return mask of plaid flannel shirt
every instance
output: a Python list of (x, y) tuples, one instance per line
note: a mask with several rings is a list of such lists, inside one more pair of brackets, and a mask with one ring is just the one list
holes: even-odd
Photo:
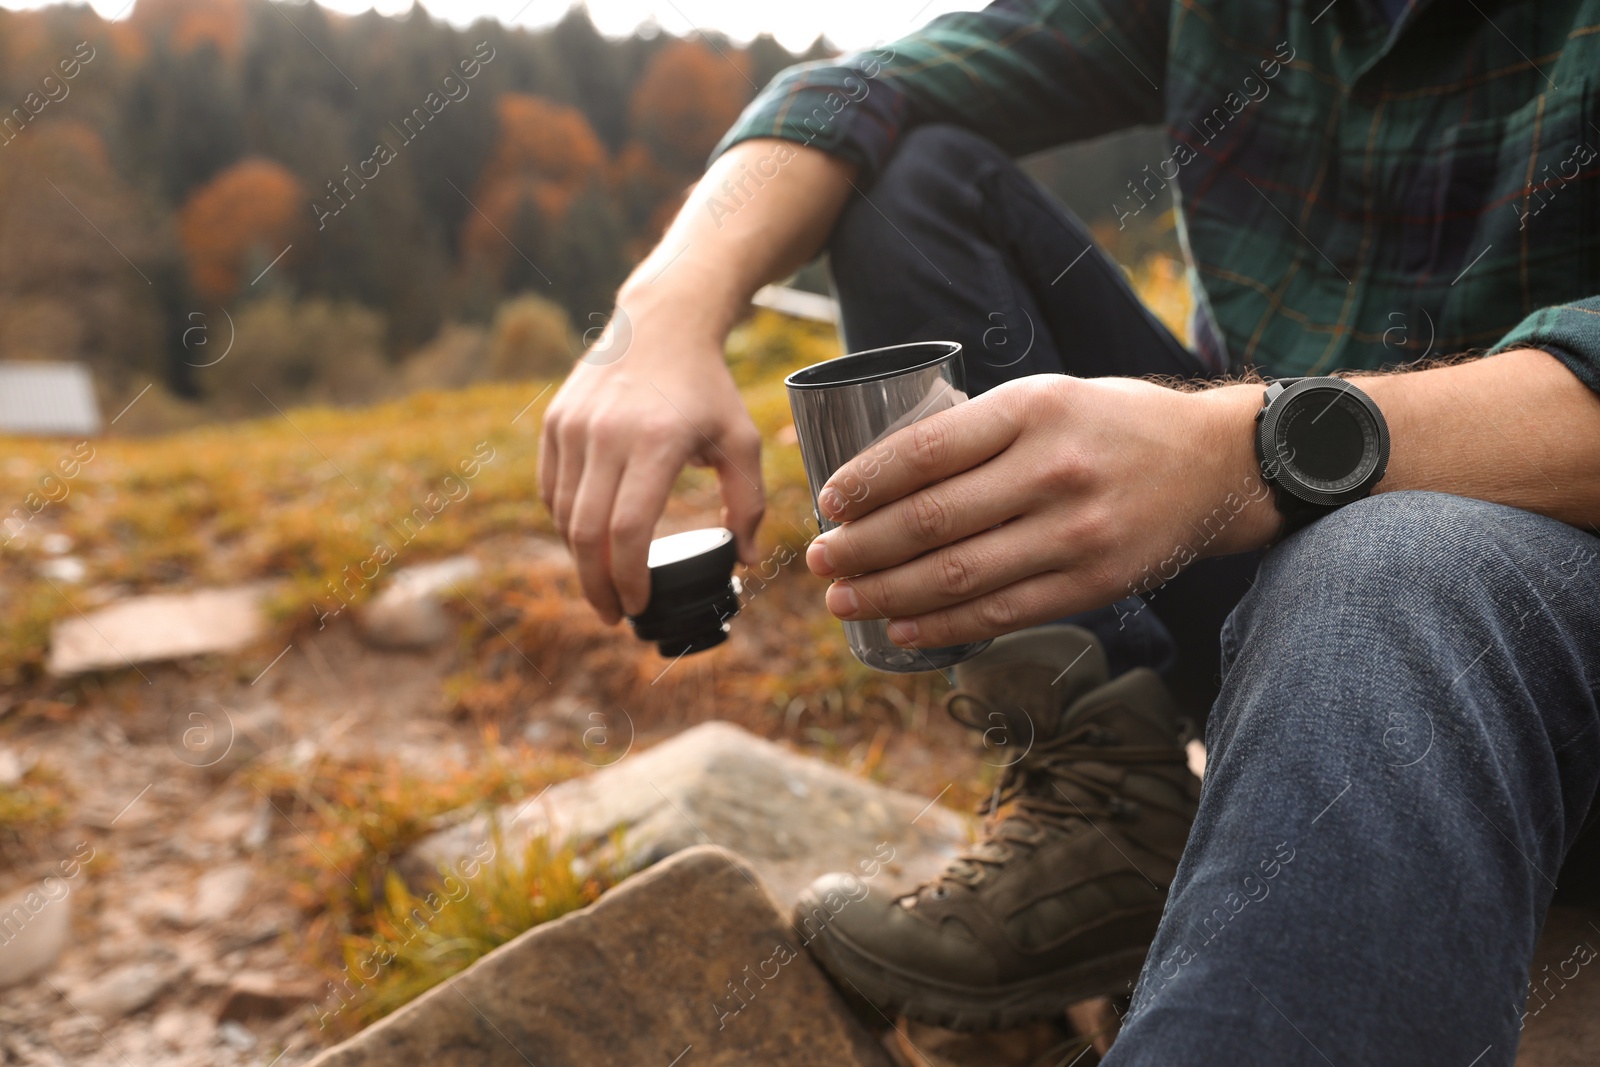
[(1164, 123), (1169, 150), (1136, 172), (1111, 210), (1121, 224), (1145, 210), (1161, 189), (1173, 186), (1196, 299), (1195, 345), (1211, 363), (1294, 375), (1369, 368), (1470, 349), (1543, 348), (1600, 392), (1600, 17), (1600, 0), (1416, 0), (1392, 26), (1374, 0), (1314, 0), (1306, 6), (1273, 0), (1000, 0), (982, 11), (947, 15), (890, 45), (785, 71), (750, 105), (716, 151), (752, 137), (775, 137), (809, 144), (859, 164), (864, 188), (909, 127), (930, 122), (958, 123), (1018, 155), (1140, 124)]

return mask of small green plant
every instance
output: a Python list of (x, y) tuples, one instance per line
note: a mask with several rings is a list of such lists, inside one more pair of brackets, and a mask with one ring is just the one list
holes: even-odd
[(282, 837), (280, 859), (290, 882), (289, 897), (312, 918), (304, 943), (310, 962), (319, 967), (340, 956), (344, 938), (374, 935), (388, 889), (391, 866), (411, 845), (437, 827), (440, 816), (519, 800), (583, 768), (576, 760), (519, 750), (509, 758), (501, 758), (498, 737), (489, 731), (482, 746), (488, 757), (468, 766), (443, 769), (439, 774), (425, 777), (383, 761), (320, 759), (305, 767), (274, 765), (256, 770), (249, 779), (292, 829)]
[(387, 1015), (525, 931), (591, 904), (623, 875), (611, 863), (583, 861), (569, 849), (554, 850), (545, 838), (533, 838), (519, 856), (505, 854), (498, 831), (491, 835), (495, 856), (470, 879), (450, 874), (437, 890), (415, 895), (394, 872), (387, 875), (384, 900), (375, 912), (373, 933), (345, 938), (342, 967), (336, 986), (352, 975), (371, 976), (344, 1009), (335, 1011), (329, 1026), (346, 1034)]
[(60, 824), (66, 812), (66, 791), (58, 776), (52, 771), (42, 766), (33, 766), (16, 783), (0, 786), (0, 858), (24, 855), (36, 849), (44, 836)]

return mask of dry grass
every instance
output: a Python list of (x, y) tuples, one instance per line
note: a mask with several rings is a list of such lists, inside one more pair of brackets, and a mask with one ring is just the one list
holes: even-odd
[[(300, 409), (249, 422), (207, 427), (156, 439), (105, 439), (93, 442), (88, 460), (74, 442), (6, 438), (0, 471), (0, 685), (15, 684), (38, 674), (47, 648), (50, 622), (116, 596), (152, 590), (270, 580), (280, 583), (275, 612), (290, 627), (312, 625), (317, 612), (367, 597), (374, 586), (360, 577), (381, 544), (393, 552), (379, 572), (459, 551), (496, 535), (549, 532), (549, 521), (534, 492), (538, 424), (551, 394), (545, 382), (482, 385), (453, 392), (426, 392), (364, 410)], [(790, 421), (781, 376), (796, 367), (839, 353), (833, 330), (761, 311), (736, 330), (728, 345), (734, 373), (768, 444), (763, 470), (771, 495), (768, 529), (773, 547), (796, 540), (810, 512), (797, 448), (776, 438)], [(1180, 267), (1169, 256), (1153, 251), (1130, 273), (1137, 289), (1162, 319), (1182, 335), (1190, 303)], [(41, 577), (50, 534), (64, 534), (87, 572), (81, 585)], [(680, 483), (681, 513), (715, 512), (710, 473), (690, 470)], [(64, 460), (77, 472), (70, 479), (61, 475)]]
[[(512, 801), (585, 769), (576, 754), (508, 750), (501, 744), (557, 695), (628, 715), (638, 732), (659, 735), (711, 717), (736, 721), (764, 736), (785, 736), (862, 774), (880, 774), (893, 737), (927, 732), (945, 683), (938, 675), (890, 676), (869, 671), (850, 656), (799, 559), (811, 530), (811, 506), (781, 380), (783, 373), (839, 352), (834, 331), (759, 312), (729, 339), (733, 370), (763, 437), (769, 516), (763, 535), (768, 564), (747, 578), (745, 605), (728, 649), (668, 666), (652, 649), (600, 624), (581, 599), (569, 567), (528, 561), (503, 564), (463, 590), (473, 603), (452, 603), (462, 627), (459, 665), (442, 696), (447, 708), (485, 734), (479, 762), (422, 778), (387, 764), (318, 758), (306, 765), (270, 764), (247, 773), (246, 783), (270, 797), (286, 824), (277, 839), (294, 900), (310, 918), (302, 939), (308, 957), (331, 974), (381, 949), (394, 957), (333, 1025), (359, 1026), (393, 1009), (521, 931), (591, 901), (616, 872), (575, 870), (572, 857), (536, 844), (524, 863), (493, 864), (465, 900), (444, 910), (420, 932), (402, 930), (418, 901), (393, 877), (392, 862), (448, 812)], [(535, 490), (537, 428), (552, 391), (536, 381), (424, 393), (364, 410), (309, 409), (154, 439), (101, 439), (71, 480), (44, 483), (74, 443), (31, 440), (0, 441), (0, 520), (45, 490), (54, 497), (15, 534), (0, 526), (0, 685), (25, 705), (56, 708), (40, 678), (51, 622), (127, 593), (267, 580), (276, 583), (275, 615), (283, 632), (315, 626), (316, 607), (363, 599), (392, 570), (502, 539), (550, 532)], [(33, 771), (17, 786), (0, 790), (0, 847), (36, 835), (60, 818), (65, 799), (43, 772)], [(1189, 307), (1180, 271), (1169, 258), (1151, 255), (1130, 276), (1160, 317), (1180, 332)], [(718, 496), (710, 472), (692, 469), (681, 477), (667, 521), (678, 529), (715, 520)], [(80, 585), (42, 577), (54, 534), (65, 535), (88, 572)], [(375, 582), (346, 583), (380, 544), (394, 551)], [(424, 522), (405, 523), (433, 494), (457, 496)], [(945, 802), (960, 805), (987, 788), (978, 781), (949, 790)]]
[(291, 898), (300, 908), (316, 916), (309, 942), (326, 947), (347, 935), (372, 932), (392, 864), (446, 814), (513, 802), (584, 769), (577, 761), (521, 748), (507, 753), (491, 735), (482, 746), (482, 758), (468, 767), (443, 768), (426, 777), (385, 762), (338, 760), (321, 755), (302, 767), (289, 762), (268, 763), (247, 773), (249, 785), (270, 799), (287, 830), (281, 837), (281, 855), (292, 881)]
[(0, 786), (0, 861), (12, 861), (33, 855), (52, 831), (61, 824), (66, 813), (68, 799), (66, 787), (56, 773), (42, 765), (35, 765), (23, 773), (17, 782)]
[[(592, 903), (625, 873), (580, 861), (570, 850), (552, 850), (543, 839), (534, 839), (521, 857), (501, 857), (483, 867), (475, 877), (456, 879), (421, 895), (411, 892), (397, 875), (388, 876), (385, 899), (375, 913), (372, 934), (346, 937), (343, 947), (344, 975), (368, 976), (344, 1010), (335, 1011), (331, 1027), (337, 1033), (350, 1033), (395, 1010), (527, 930)], [(500, 843), (497, 837), (494, 842), (497, 858)]]
[[(275, 613), (289, 626), (313, 625), (318, 603), (326, 610), (368, 596), (376, 546), (393, 552), (379, 573), (459, 551), (499, 534), (549, 533), (549, 521), (535, 494), (537, 428), (551, 393), (546, 382), (483, 385), (453, 392), (427, 392), (365, 410), (308, 409), (155, 439), (106, 439), (92, 442), (93, 456), (69, 479), (61, 478), (57, 465), (72, 454), (74, 442), (6, 438), (0, 474), (0, 522), (13, 513), (31, 517), (0, 532), (0, 685), (35, 677), (45, 657), (50, 622), (118, 595), (163, 589), (269, 580), (279, 582)], [(793, 326), (766, 311), (739, 329), (729, 348), (763, 430), (774, 433), (789, 421), (780, 378), (785, 367), (837, 353), (830, 331)], [(65, 534), (87, 572), (82, 585), (42, 578), (50, 534)], [(797, 458), (777, 451), (765, 474), (778, 502), (794, 498), (803, 481)], [(690, 471), (681, 488), (689, 493), (712, 486), (708, 472)]]

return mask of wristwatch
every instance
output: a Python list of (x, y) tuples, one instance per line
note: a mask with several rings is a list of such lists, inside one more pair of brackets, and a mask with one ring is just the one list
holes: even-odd
[(1285, 535), (1345, 505), (1366, 497), (1384, 476), (1390, 452), (1390, 437), (1383, 415), (1371, 398), (1349, 381), (1329, 376), (1275, 379), (1266, 390), (1262, 407), (1257, 415), (1256, 449), (1262, 478), (1274, 491), (1277, 509), (1285, 519)]

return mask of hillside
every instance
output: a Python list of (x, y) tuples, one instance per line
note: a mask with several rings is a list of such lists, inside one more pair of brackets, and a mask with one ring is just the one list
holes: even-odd
[[(159, 1007), (114, 1026), (115, 1045), (135, 1063), (264, 1063), (286, 1048), (285, 1065), (386, 1012), (526, 925), (593, 899), (609, 874), (576, 879), (563, 857), (538, 856), (532, 882), (512, 878), (452, 936), (476, 950), (415, 957), (361, 1007), (322, 1030), (304, 1001), (349, 958), (380, 940), (409, 906), (391, 872), (398, 856), (445, 812), (522, 797), (711, 718), (727, 720), (850, 769), (958, 808), (972, 804), (989, 784), (965, 734), (939, 711), (942, 677), (877, 675), (853, 660), (821, 603), (821, 584), (799, 566), (811, 514), (781, 378), (789, 370), (839, 353), (834, 331), (758, 311), (729, 338), (729, 361), (765, 440), (766, 564), (747, 574), (743, 609), (724, 648), (672, 663), (621, 628), (603, 628), (585, 604), (535, 491), (538, 428), (555, 383), (537, 379), (422, 392), (368, 408), (293, 408), (259, 419), (152, 437), (111, 436), (83, 442), (10, 439), (1, 443), (0, 632), (0, 895), (86, 855), (69, 884), (75, 944), (49, 977), (63, 990), (80, 990), (113, 965), (144, 968)], [(270, 632), (247, 650), (56, 679), (43, 672), (52, 625), (134, 595), (257, 583), (270, 589)], [(444, 601), (455, 636), (423, 651), (391, 652), (365, 643), (353, 617), (400, 569), (466, 553), (480, 565)], [(43, 986), (11, 997), (5, 1016), (27, 1043), (80, 1049), (80, 1062), (120, 1062)], [(218, 1053), (238, 1031), (219, 1025), (214, 1012), (247, 979), (295, 992), (281, 1018), (252, 1024), (264, 1046)], [(661, 532), (715, 523), (719, 503), (709, 471), (684, 473)], [(1147, 260), (1133, 279), (1176, 325), (1186, 307), (1179, 273), (1170, 261)]]

